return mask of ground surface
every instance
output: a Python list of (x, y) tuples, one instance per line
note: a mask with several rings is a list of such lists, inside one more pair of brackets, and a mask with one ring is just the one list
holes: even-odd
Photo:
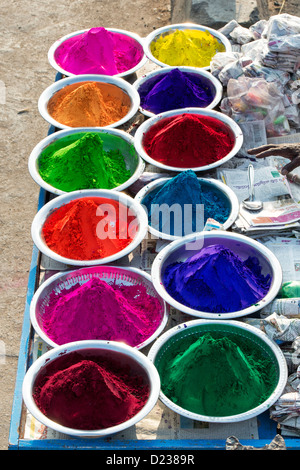
[[(0, 237), (1, 259), (0, 286), (1, 303), (0, 320), (0, 450), (7, 450), (10, 420), (24, 309), (27, 284), (32, 248), (30, 229), (32, 220), (37, 208), (38, 188), (29, 175), (27, 167), (28, 158), (32, 149), (47, 134), (48, 126), (39, 115), (37, 101), (42, 91), (55, 80), (55, 73), (48, 63), (47, 52), (51, 44), (62, 36), (77, 30), (98, 26), (121, 28), (145, 36), (154, 29), (167, 24), (193, 19), (187, 11), (188, 1), (154, 0), (150, 2), (146, 0), (62, 0), (58, 2), (50, 2), (46, 0), (11, 0), (7, 3), (3, 0), (0, 3), (0, 12), (2, 23), (0, 30), (0, 86), (0, 128), (1, 132), (0, 149), (1, 194), (0, 215)], [(281, 1), (259, 0), (258, 5), (258, 16), (267, 18), (272, 14), (277, 14), (282, 6), (282, 11), (300, 16), (299, 0), (286, 0), (284, 6)]]

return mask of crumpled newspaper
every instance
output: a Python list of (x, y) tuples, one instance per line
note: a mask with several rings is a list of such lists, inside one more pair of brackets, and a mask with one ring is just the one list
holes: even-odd
[(300, 433), (300, 366), (298, 366), (297, 371), (289, 376), (287, 382), (286, 386), (283, 393), (270, 409), (270, 418), (283, 425)]
[(275, 312), (265, 318), (255, 319), (250, 318), (246, 320), (247, 323), (258, 328), (265, 333), (271, 339), (275, 341), (292, 342), (296, 340), (300, 335), (300, 318), (288, 318), (284, 315), (280, 315)]
[(257, 447), (247, 445), (247, 446), (241, 444), (238, 439), (234, 436), (231, 436), (227, 438), (226, 443), (226, 450), (286, 450), (286, 447), (285, 442), (282, 436), (278, 434), (277, 434), (271, 442), (260, 448), (255, 448)]

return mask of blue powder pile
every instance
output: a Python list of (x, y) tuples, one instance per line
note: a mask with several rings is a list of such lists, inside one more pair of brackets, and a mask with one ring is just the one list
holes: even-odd
[(146, 110), (151, 112), (157, 114), (171, 110), (189, 107), (198, 107), (205, 108), (212, 102), (215, 96), (214, 90), (212, 86), (205, 77), (200, 77), (195, 74), (187, 72), (183, 72), (176, 68), (165, 74), (159, 75), (151, 78), (142, 84), (139, 89), (139, 93), (141, 101), (141, 107)]
[(226, 313), (238, 311), (251, 306), (263, 298), (268, 292), (271, 281), (271, 276), (262, 274), (258, 259), (250, 256), (244, 261), (229, 249), (221, 245), (217, 244), (203, 248), (183, 262), (176, 262), (167, 266), (163, 275), (163, 283), (168, 293), (176, 300), (184, 305), (203, 312), (216, 313)]
[[(229, 201), (218, 189), (214, 189), (210, 185), (202, 183), (198, 180), (197, 175), (191, 169), (180, 173), (163, 184), (159, 189), (148, 194), (142, 201), (142, 202), (148, 213), (148, 217), (149, 225), (161, 232), (171, 235), (181, 236), (197, 232), (202, 231), (207, 219), (211, 218), (222, 224), (228, 219), (231, 209)], [(164, 217), (161, 210), (165, 207)], [(168, 210), (173, 207), (174, 212)]]

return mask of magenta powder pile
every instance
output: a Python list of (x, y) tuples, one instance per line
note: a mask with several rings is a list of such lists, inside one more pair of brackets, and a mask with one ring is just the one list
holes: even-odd
[(54, 56), (55, 61), (60, 67), (66, 71), (76, 75), (83, 74), (100, 74), (112, 76), (117, 74), (126, 72), (136, 66), (142, 59), (144, 55), (142, 46), (134, 39), (121, 33), (109, 31), (102, 27), (97, 27), (67, 39), (56, 49)]
[(73, 341), (88, 340), (122, 341), (134, 348), (144, 342), (156, 331), (162, 320), (162, 308), (158, 299), (148, 294), (144, 285), (125, 285), (109, 284), (95, 277), (81, 285), (76, 285), (59, 293), (52, 292), (48, 304), (45, 308), (42, 319), (42, 328), (49, 338), (59, 346)]

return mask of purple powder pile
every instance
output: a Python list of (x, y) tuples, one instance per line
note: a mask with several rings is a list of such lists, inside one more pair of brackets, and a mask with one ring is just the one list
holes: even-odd
[(168, 266), (163, 275), (163, 283), (168, 293), (177, 301), (189, 307), (200, 311), (214, 313), (226, 313), (238, 311), (247, 308), (261, 300), (268, 292), (271, 281), (271, 275), (262, 275), (262, 269), (256, 257), (249, 257), (244, 261), (229, 249), (221, 245), (211, 245), (202, 249), (183, 262), (176, 262)]
[(188, 72), (183, 72), (176, 68), (164, 74), (160, 74), (147, 80), (139, 87), (139, 91), (141, 102), (141, 107), (150, 112), (157, 114), (171, 110), (189, 107), (196, 107), (205, 108), (212, 102), (215, 96), (215, 91), (211, 83), (204, 77)]

